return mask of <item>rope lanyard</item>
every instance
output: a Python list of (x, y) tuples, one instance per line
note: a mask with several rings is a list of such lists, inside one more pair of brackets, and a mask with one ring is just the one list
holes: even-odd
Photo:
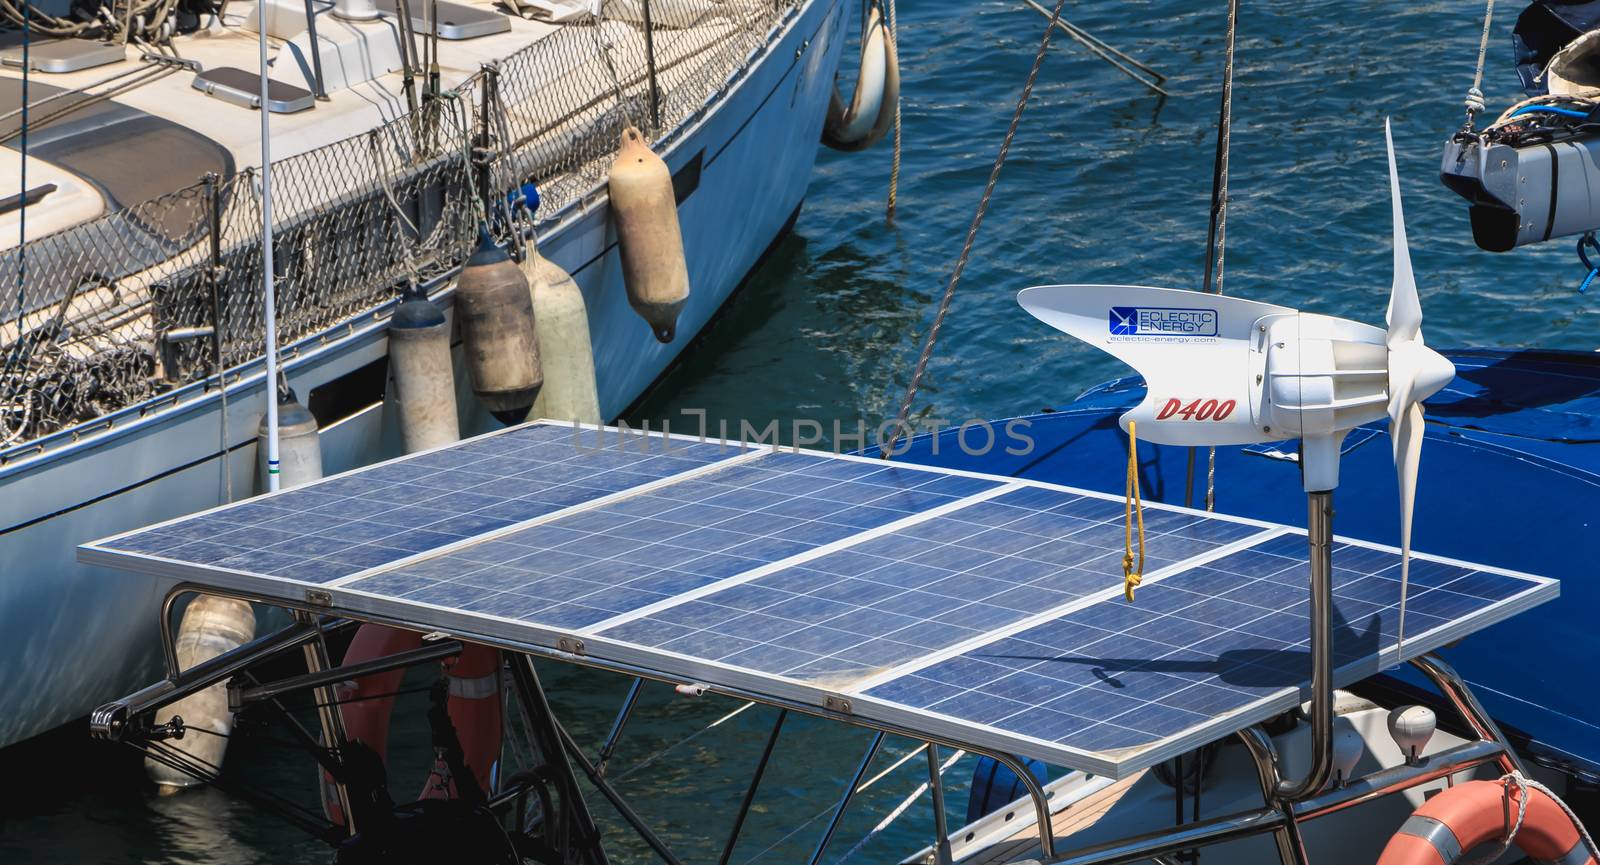
[(886, 460), (893, 459), (897, 442), (907, 434), (910, 413), (959, 283), (971, 255), (975, 241), (1044, 61), (1065, 1), (1057, 0), (1043, 34), (1029, 73), (1026, 79), (969, 228), (908, 385), (898, 409), (895, 422), (888, 439), (880, 444), (880, 457)]
[[(1124, 588), (1126, 599), (1129, 603), (1133, 602), (1135, 589), (1141, 584), (1145, 566), (1145, 534), (1138, 472), (1136, 422), (1129, 420), (1129, 443), (1125, 500), (1125, 550), (1122, 563), (1124, 575)], [(1137, 525), (1137, 563), (1134, 552), (1134, 534)]]

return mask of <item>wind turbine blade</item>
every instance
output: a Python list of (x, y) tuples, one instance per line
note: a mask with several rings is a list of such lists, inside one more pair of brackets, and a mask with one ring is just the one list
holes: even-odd
[(1402, 562), (1401, 579), (1401, 594), (1397, 635), (1397, 652), (1403, 650), (1406, 600), (1408, 594), (1409, 570), (1414, 504), (1420, 454), (1425, 432), (1424, 410), (1421, 403), (1411, 403), (1402, 414), (1394, 418), (1391, 425), (1391, 435), (1394, 440), (1399, 493)]
[(1422, 314), (1410, 258), (1406, 235), (1397, 168), (1389, 122), (1386, 118), (1385, 127), (1392, 208), (1393, 234), (1393, 277), (1391, 293), (1386, 319), (1388, 324), (1387, 345), (1392, 348), (1399, 344), (1421, 339), (1420, 329)]

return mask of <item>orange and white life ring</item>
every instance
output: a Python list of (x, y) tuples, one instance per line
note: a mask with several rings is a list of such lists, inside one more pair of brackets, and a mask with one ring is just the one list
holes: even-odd
[[(500, 694), (500, 654), (497, 649), (466, 643), (459, 655), (444, 662), (449, 692), (447, 711), (463, 751), (465, 764), (476, 780), (480, 790), (489, 791), (502, 746), (502, 718)], [(374, 674), (346, 682), (337, 689), (346, 736), (365, 745), (386, 761), (390, 722), (396, 696), (405, 672), (403, 668)], [(421, 646), (421, 633), (372, 624), (362, 624), (347, 650), (343, 661), (344, 665), (377, 659)], [(458, 793), (442, 760), (435, 763), (418, 798), (455, 798)], [(344, 823), (336, 795), (330, 795), (332, 780), (324, 773), (324, 808), (331, 821)]]
[[(1452, 865), (1479, 844), (1499, 843), (1514, 829), (1513, 844), (1530, 859), (1560, 865), (1599, 865), (1580, 827), (1557, 799), (1537, 785), (1510, 777), (1499, 781), (1475, 780), (1448, 788), (1423, 804), (1411, 815), (1387, 844), (1377, 863), (1384, 865)], [(1514, 825), (1525, 795), (1527, 804), (1519, 826)]]

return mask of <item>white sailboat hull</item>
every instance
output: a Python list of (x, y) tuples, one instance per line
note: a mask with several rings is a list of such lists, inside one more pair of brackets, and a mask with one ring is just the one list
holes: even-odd
[[(73, 552), (79, 543), (224, 503), (224, 440), (236, 498), (254, 494), (259, 486), (255, 440), (264, 405), (264, 376), (258, 367), (229, 388), (226, 413), (220, 395), (194, 385), (100, 419), (79, 434), (0, 465), (0, 748), (86, 715), (93, 707), (159, 676), (156, 609), (171, 584), (77, 564)], [(587, 301), (603, 415), (616, 417), (659, 377), (744, 280), (797, 214), (810, 178), (849, 12), (849, 0), (812, 0), (802, 3), (760, 56), (706, 108), (680, 129), (663, 155), (679, 182), (679, 211), (692, 289), (673, 344), (661, 345), (628, 305), (604, 194), (574, 209), (540, 235), (543, 254), (572, 273)], [(332, 474), (397, 453), (398, 436), (372, 367), (387, 355), (382, 314), (361, 316), (284, 351), (283, 368), (303, 403), (322, 397), (344, 408), (321, 432), (325, 472)], [(499, 425), (474, 401), (457, 362), (458, 393), (463, 435)]]

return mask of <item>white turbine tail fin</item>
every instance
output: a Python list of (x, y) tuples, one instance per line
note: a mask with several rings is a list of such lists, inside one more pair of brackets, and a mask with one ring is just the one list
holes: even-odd
[(1257, 421), (1261, 388), (1252, 365), (1252, 341), (1260, 338), (1255, 325), (1265, 316), (1292, 313), (1292, 309), (1243, 299), (1161, 288), (1106, 285), (1058, 285), (1024, 289), (1018, 301), (1032, 316), (1108, 353), (1134, 368), (1147, 382), (1146, 400), (1122, 417), (1124, 430), (1129, 420), (1138, 421), (1140, 437), (1154, 443), (1197, 446), (1239, 444), (1276, 440), (1284, 436), (1262, 430)]
[(1393, 235), (1393, 279), (1386, 320), (1388, 324), (1388, 343), (1391, 348), (1400, 343), (1421, 339), (1420, 329), (1422, 314), (1408, 248), (1396, 161), (1388, 120), (1385, 125), (1392, 209)]

